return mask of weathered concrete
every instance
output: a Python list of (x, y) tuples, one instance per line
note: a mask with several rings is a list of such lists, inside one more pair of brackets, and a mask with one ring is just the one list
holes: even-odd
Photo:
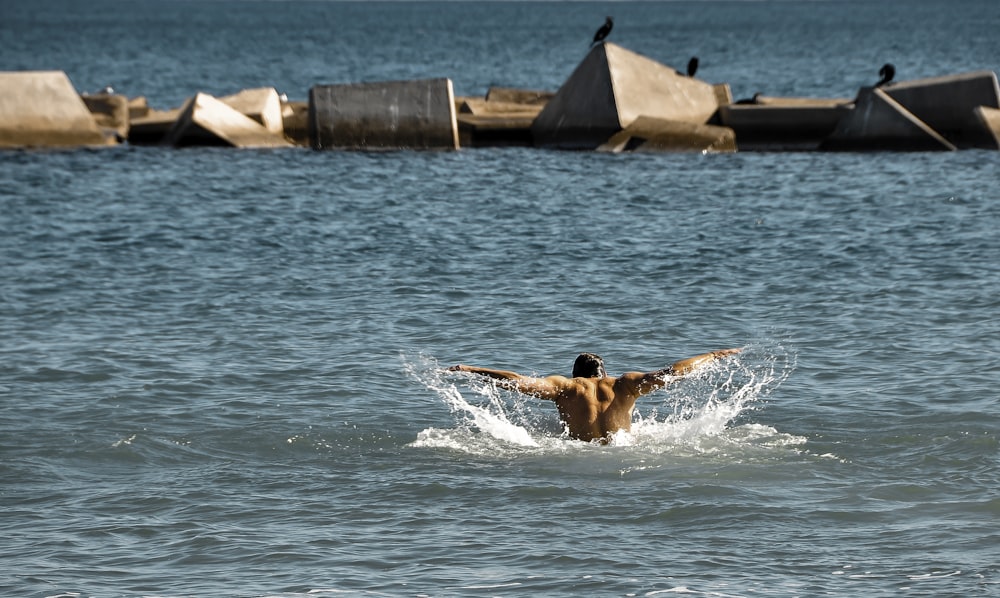
[(526, 117), (533, 119), (540, 113), (544, 105), (540, 104), (528, 104), (494, 101), (490, 101), (483, 98), (467, 97), (456, 100), (458, 114), (470, 114), (478, 116), (491, 116), (489, 115)]
[(833, 133), (841, 119), (851, 111), (849, 104), (818, 104), (803, 102), (782, 104), (735, 104), (719, 107), (718, 123), (735, 131), (737, 145), (740, 151), (807, 151), (817, 149), (824, 140)]
[(533, 145), (533, 140), (531, 134), (531, 125), (534, 119), (534, 115), (513, 115), (503, 114), (479, 115), (462, 113), (457, 116), (460, 143), (461, 147), (497, 147), (514, 146), (529, 147)]
[(114, 137), (105, 135), (98, 126), (93, 116), (65, 73), (60, 71), (25, 71), (21, 72), (0, 72), (0, 148), (100, 146), (115, 143)]
[(119, 143), (127, 140), (130, 124), (129, 100), (124, 96), (115, 94), (82, 95), (84, 103), (93, 116), (97, 125), (109, 135), (114, 136)]
[(283, 136), (284, 132), (281, 101), (277, 92), (273, 87), (264, 88), (245, 89), (235, 94), (219, 98), (223, 102), (244, 115), (250, 117), (272, 133)]
[(890, 97), (881, 88), (867, 87), (861, 89), (854, 107), (841, 120), (831, 135), (821, 143), (820, 149), (828, 151), (939, 151), (957, 149), (952, 144)]
[(543, 106), (554, 97), (555, 93), (550, 91), (528, 90), (493, 86), (489, 88), (485, 97), (487, 102), (497, 102), (511, 104), (522, 104)]
[(598, 151), (617, 153), (625, 151), (644, 152), (690, 152), (721, 153), (736, 152), (736, 136), (733, 130), (727, 127), (666, 120), (652, 117), (639, 116), (628, 127), (612, 136), (608, 141), (597, 148)]
[(715, 88), (708, 83), (681, 75), (672, 68), (613, 44), (605, 42), (594, 46), (531, 125), (536, 146), (570, 149), (593, 149), (642, 115), (676, 121), (703, 124), (717, 111), (718, 103)]
[(128, 140), (130, 144), (161, 144), (173, 128), (180, 114), (180, 109), (162, 110), (146, 109), (144, 116), (131, 116)]
[(989, 134), (992, 139), (992, 145), (987, 149), (1000, 149), (1000, 109), (981, 106), (975, 109), (975, 114)]
[(261, 124), (236, 110), (220, 100), (204, 93), (198, 93), (189, 100), (182, 109), (174, 125), (165, 138), (165, 142), (178, 147), (194, 145), (224, 145), (242, 148), (275, 148), (292, 146), (282, 136), (268, 130)]
[(439, 79), (314, 86), (309, 93), (309, 124), (311, 145), (315, 149), (459, 149), (459, 140), (453, 88), (451, 79)]
[(974, 112), (978, 106), (1000, 108), (1000, 91), (996, 74), (991, 71), (979, 71), (968, 73), (900, 82), (882, 87), (886, 94), (958, 148), (994, 148), (992, 135), (984, 128)]
[(304, 146), (308, 146), (310, 142), (309, 137), (309, 106), (308, 102), (282, 102), (282, 108), (283, 128), (285, 137), (297, 145)]

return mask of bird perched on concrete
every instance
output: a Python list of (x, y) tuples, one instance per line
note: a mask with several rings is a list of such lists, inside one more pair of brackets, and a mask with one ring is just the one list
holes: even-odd
[(604, 24), (599, 28), (595, 34), (593, 39), (592, 46), (604, 40), (608, 36), (611, 31), (613, 27), (613, 21), (612, 17), (608, 16)]
[(699, 60), (697, 56), (693, 56), (689, 61), (687, 67), (687, 77), (694, 77), (699, 65)]
[(878, 72), (881, 77), (881, 79), (876, 83), (875, 87), (880, 87), (892, 81), (895, 75), (895, 67), (890, 63), (885, 63)]

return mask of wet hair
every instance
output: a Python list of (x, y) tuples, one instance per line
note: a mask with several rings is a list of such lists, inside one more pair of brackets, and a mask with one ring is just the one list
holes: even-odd
[(607, 375), (604, 365), (603, 359), (598, 355), (591, 353), (582, 353), (577, 357), (573, 367), (573, 377), (597, 378), (602, 378)]

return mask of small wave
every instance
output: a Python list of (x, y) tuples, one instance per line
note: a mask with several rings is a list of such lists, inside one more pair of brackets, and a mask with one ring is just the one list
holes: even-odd
[[(608, 444), (613, 447), (634, 447), (658, 453), (728, 454), (742, 447), (763, 450), (781, 449), (802, 444), (806, 439), (782, 433), (763, 423), (735, 422), (753, 410), (790, 375), (795, 361), (787, 351), (765, 346), (750, 346), (737, 356), (708, 366), (662, 390), (639, 399), (631, 431), (621, 431), (613, 435)], [(547, 402), (500, 389), (488, 379), (459, 379), (442, 368), (433, 357), (402, 355), (403, 366), (408, 375), (431, 391), (450, 409), (454, 427), (430, 427), (420, 431), (410, 447), (443, 449), (479, 455), (515, 455), (519, 453), (556, 452), (578, 449), (589, 444), (570, 439), (553, 406)]]

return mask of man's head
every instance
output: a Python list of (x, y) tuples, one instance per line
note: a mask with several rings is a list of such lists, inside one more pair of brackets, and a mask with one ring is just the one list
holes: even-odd
[(601, 378), (607, 376), (603, 360), (599, 355), (591, 353), (582, 353), (577, 358), (574, 364), (572, 377)]

